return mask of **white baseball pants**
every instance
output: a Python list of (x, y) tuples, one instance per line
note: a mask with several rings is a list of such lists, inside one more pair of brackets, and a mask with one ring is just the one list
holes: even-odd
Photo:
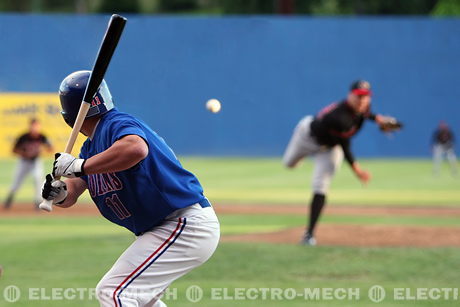
[(215, 251), (220, 237), (220, 229), (218, 220), (212, 207), (203, 208), (196, 204), (190, 207), (176, 211), (165, 219), (164, 223), (137, 237), (133, 243), (119, 258), (113, 266), (105, 275), (96, 287), (96, 291), (101, 306), (129, 307), (140, 306), (167, 306), (160, 299), (163, 293), (172, 282), (207, 261)]

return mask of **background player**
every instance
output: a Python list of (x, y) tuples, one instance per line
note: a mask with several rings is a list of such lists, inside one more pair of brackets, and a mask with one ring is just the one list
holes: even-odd
[(434, 132), (432, 138), (433, 165), (433, 173), (438, 176), (444, 155), (448, 161), (450, 165), (451, 171), (454, 176), (457, 175), (457, 160), (456, 155), (454, 149), (454, 143), (455, 139), (453, 133), (446, 122), (440, 121), (438, 127)]
[(4, 204), (5, 210), (10, 208), (16, 192), (22, 184), (26, 176), (32, 172), (35, 191), (35, 208), (38, 209), (38, 205), (41, 201), (41, 187), (43, 180), (43, 166), (40, 157), (42, 147), (45, 146), (48, 152), (52, 152), (53, 150), (52, 146), (47, 137), (41, 133), (41, 126), (38, 120), (34, 118), (30, 120), (28, 132), (19, 136), (14, 144), (13, 151), (19, 158), (16, 169), (12, 185)]
[[(164, 140), (142, 122), (127, 114), (120, 112), (114, 108), (110, 92), (104, 80), (101, 85), (81, 129), (82, 133), (89, 137), (82, 147), (79, 159), (64, 153), (56, 154), (52, 175), (69, 177), (66, 181), (53, 180), (49, 174), (43, 188), (43, 197), (64, 208), (72, 206), (84, 190), (88, 189), (93, 200), (103, 216), (114, 223), (126, 228), (137, 236), (135, 241), (120, 257), (98, 284), (97, 293), (102, 306), (166, 306), (160, 300), (162, 294), (170, 283), (206, 261), (213, 253), (217, 246), (220, 234), (218, 220), (209, 202), (203, 195), (203, 189), (195, 176), (183, 168), (171, 149), (167, 145)], [(90, 71), (78, 71), (67, 76), (61, 84), (59, 93), (65, 121), (73, 126), (90, 75)]]
[(305, 235), (301, 242), (308, 245), (316, 245), (314, 234), (315, 227), (325, 203), (329, 187), (334, 174), (340, 166), (344, 155), (358, 179), (365, 184), (370, 180), (371, 176), (369, 172), (362, 169), (354, 157), (350, 148), (350, 140), (361, 128), (366, 119), (373, 120), (382, 127), (386, 122), (386, 117), (374, 114), (370, 112), (371, 94), (371, 88), (369, 82), (363, 80), (359, 80), (352, 83), (348, 97), (340, 102), (331, 104), (323, 109), (315, 116), (307, 115), (297, 124), (283, 157), (283, 161), (286, 167), (293, 168), (306, 156), (314, 156), (313, 187), (313, 196), (311, 202), (309, 224)]

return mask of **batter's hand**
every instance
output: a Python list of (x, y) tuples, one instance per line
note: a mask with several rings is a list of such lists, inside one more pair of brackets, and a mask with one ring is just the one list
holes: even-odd
[(81, 177), (81, 176), (85, 175), (83, 168), (84, 164), (86, 160), (84, 159), (78, 159), (71, 155), (66, 153), (55, 153), (55, 160), (53, 164), (53, 177), (62, 176), (69, 178)]
[(54, 204), (58, 204), (63, 202), (66, 198), (68, 194), (67, 189), (66, 183), (60, 180), (55, 180), (51, 174), (47, 174), (46, 179), (42, 187), (42, 197), (47, 200), (52, 200)]

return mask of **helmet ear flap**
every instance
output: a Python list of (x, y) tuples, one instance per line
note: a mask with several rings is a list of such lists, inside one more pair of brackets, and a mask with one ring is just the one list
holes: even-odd
[(65, 120), (66, 124), (72, 128), (73, 128), (74, 124), (74, 122), (72, 122), (68, 119), (64, 117), (64, 122)]
[(78, 112), (74, 114), (76, 115), (74, 116), (70, 116), (70, 114), (68, 112), (62, 111), (60, 112), (64, 120), (69, 127), (73, 128)]

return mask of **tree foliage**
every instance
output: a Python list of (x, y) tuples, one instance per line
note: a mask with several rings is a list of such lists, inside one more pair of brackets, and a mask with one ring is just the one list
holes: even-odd
[(438, 16), (460, 16), (460, 1), (458, 0), (439, 0), (436, 5), (432, 13), (433, 15)]
[(198, 13), (205, 14), (243, 14), (287, 14), (285, 13), (304, 15), (423, 15), (450, 16), (460, 16), (460, 0), (0, 0), (0, 11), (31, 12), (71, 12), (88, 13), (97, 12), (112, 13), (121, 12), (126, 13), (163, 14), (186, 13), (194, 14)]
[(141, 12), (139, 3), (138, 1), (128, 0), (115, 0), (117, 1), (109, 0), (102, 0), (100, 5), (97, 9), (98, 12), (109, 13), (139, 13)]

